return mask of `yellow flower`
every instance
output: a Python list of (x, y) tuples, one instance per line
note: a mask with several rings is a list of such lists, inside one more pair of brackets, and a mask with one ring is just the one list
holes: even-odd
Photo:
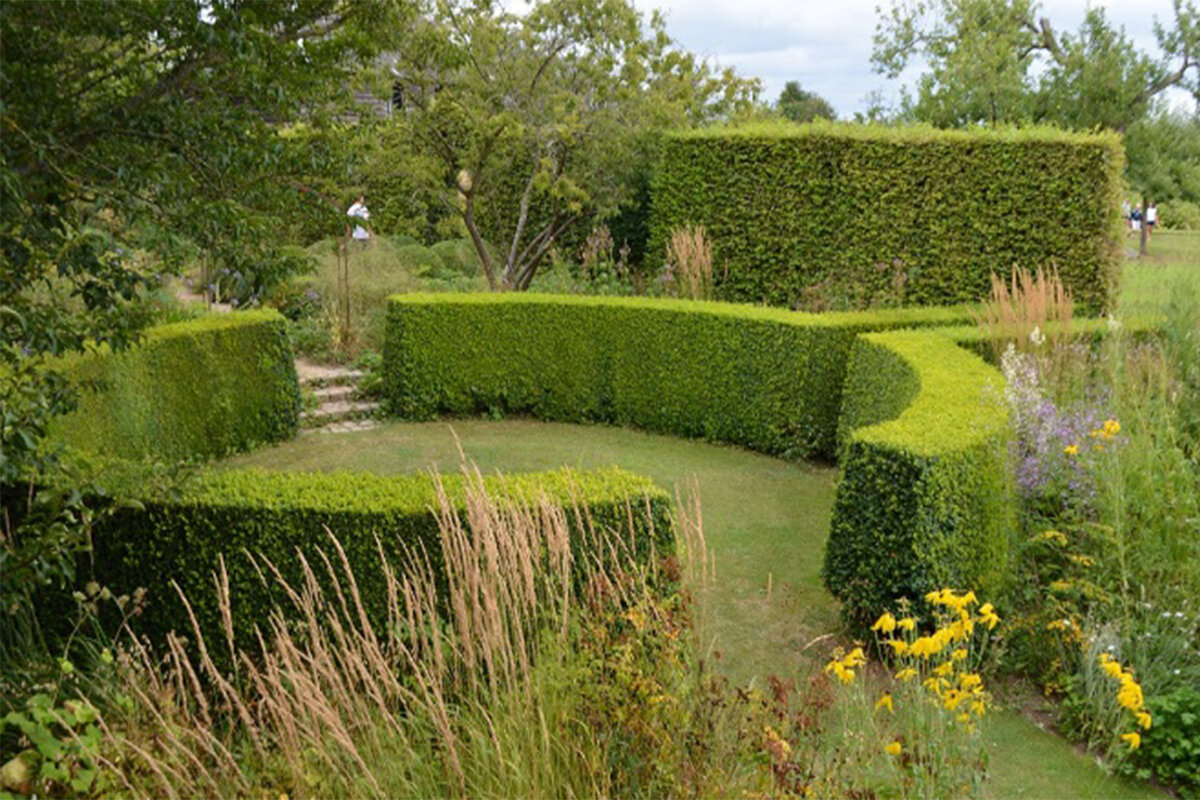
[(1110, 439), (1120, 433), (1121, 427), (1118, 421), (1114, 419), (1105, 420), (1102, 430), (1102, 432), (1105, 437)]
[(872, 631), (880, 631), (888, 635), (895, 630), (897, 626), (897, 622), (890, 612), (884, 612), (878, 619), (872, 627)]
[(1147, 730), (1151, 728), (1152, 724), (1151, 715), (1145, 711), (1139, 711), (1136, 715), (1137, 724), (1141, 726), (1142, 728)]
[(965, 690), (969, 691), (977, 687), (981, 686), (982, 682), (980, 675), (976, 673), (964, 673), (959, 676), (959, 685)]
[(849, 667), (859, 666), (866, 663), (866, 657), (861, 647), (855, 647), (843, 660), (844, 666)]
[(946, 661), (933, 669), (933, 673), (938, 676), (944, 677), (952, 673), (954, 669), (952, 661)]
[(954, 650), (951, 654), (953, 660), (960, 661), (965, 660), (968, 655), (968, 650), (961, 648), (959, 648)]
[(902, 630), (909, 631), (913, 631), (915, 628), (916, 620), (910, 617), (902, 618), (897, 622), (897, 626)]
[(893, 712), (893, 699), (891, 693), (886, 693), (876, 702), (875, 707), (876, 711), (882, 707), (886, 707), (889, 712)]
[(1144, 699), (1142, 689), (1127, 671), (1121, 675), (1121, 686), (1117, 695), (1117, 701), (1123, 707), (1135, 713), (1143, 709)]
[(995, 614), (994, 609), (991, 603), (986, 603), (980, 607), (978, 621), (983, 624), (986, 624), (989, 630), (993, 629), (999, 621), (999, 617)]
[(1132, 732), (1130, 733), (1122, 734), (1120, 738), (1128, 743), (1130, 750), (1135, 750), (1140, 747), (1141, 739), (1140, 734), (1136, 732)]
[(835, 659), (826, 666), (825, 671), (833, 673), (843, 684), (849, 684), (853, 682), (855, 673), (854, 670), (846, 667), (841, 660)]
[(887, 754), (893, 756), (898, 756), (902, 751), (902, 745), (897, 741), (893, 741), (884, 748)]
[(1079, 449), (1077, 444), (1071, 444), (1063, 448), (1064, 453), (1069, 456), (1073, 456), (1077, 455)]
[(917, 670), (912, 668), (905, 668), (898, 672), (895, 676), (896, 679), (906, 682), (918, 675)]
[(971, 703), (971, 711), (980, 717), (984, 716), (986, 709), (984, 701), (980, 700), (976, 700)]
[(885, 640), (886, 644), (892, 647), (896, 655), (904, 655), (908, 648), (908, 646), (906, 642), (902, 640)]
[(963, 723), (969, 723), (971, 718), (969, 713), (965, 712), (958, 714), (956, 718), (958, 722)]
[(942, 696), (944, 707), (948, 710), (954, 711), (968, 697), (965, 693), (957, 689), (948, 689)]
[(1114, 678), (1120, 678), (1123, 672), (1121, 665), (1115, 661), (1109, 661), (1105, 663), (1104, 662), (1102, 667), (1106, 674)]

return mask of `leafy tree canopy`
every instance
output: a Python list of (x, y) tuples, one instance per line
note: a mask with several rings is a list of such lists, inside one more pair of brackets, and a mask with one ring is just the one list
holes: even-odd
[(787, 81), (776, 103), (776, 108), (783, 117), (792, 121), (801, 123), (810, 122), (819, 118), (832, 120), (836, 119), (836, 112), (830, 103), (818, 94), (803, 89), (798, 81)]
[(1058, 32), (1035, 0), (906, 0), (880, 16), (874, 40), (873, 62), (877, 70), (895, 79), (910, 63), (925, 62), (929, 67), (919, 80), (915, 96), (907, 98), (906, 115), (945, 127), (1032, 121), (1055, 123), (1069, 128), (1086, 129), (1100, 126), (1122, 131), (1146, 115), (1155, 97), (1174, 85), (1191, 90), (1200, 100), (1200, 15), (1193, 0), (1174, 0), (1174, 18), (1169, 26), (1156, 21), (1157, 54), (1140, 52), (1122, 29), (1113, 29), (1101, 7), (1090, 8), (1077, 32)]
[[(420, 152), (434, 156), (441, 165), (437, 188), (446, 206), (461, 216), (493, 288), (526, 289), (546, 254), (567, 229), (585, 218), (608, 216), (630, 200), (636, 167), (645, 161), (647, 132), (662, 128), (694, 124), (735, 116), (754, 107), (758, 86), (727, 70), (720, 72), (674, 45), (657, 13), (647, 22), (627, 0), (541, 0), (519, 16), (498, 3), (441, 0), (396, 37), (393, 70), (405, 92), (406, 120)], [(486, 246), (484, 229), (493, 233), (495, 251)]]

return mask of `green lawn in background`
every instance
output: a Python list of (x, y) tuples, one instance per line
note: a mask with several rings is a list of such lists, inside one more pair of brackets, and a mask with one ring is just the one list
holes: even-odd
[(1123, 315), (1139, 315), (1152, 314), (1162, 309), (1181, 284), (1189, 284), (1200, 291), (1200, 232), (1184, 232), (1162, 231), (1154, 234), (1150, 242), (1148, 255), (1143, 257), (1137, 255), (1138, 240), (1131, 235), (1125, 241), (1128, 254), (1133, 254), (1125, 260), (1120, 291), (1120, 310)]
[[(668, 490), (695, 480), (702, 497), (704, 532), (716, 562), (716, 583), (706, 600), (705, 642), (722, 656), (718, 666), (736, 681), (761, 680), (769, 674), (800, 675), (827, 658), (832, 641), (824, 635), (837, 630), (837, 605), (820, 585), (819, 570), (830, 518), (835, 468), (791, 463), (739, 449), (603, 426), (566, 425), (525, 420), (486, 421), (464, 420), (451, 423), (395, 423), (357, 434), (310, 434), (281, 445), (227, 460), (224, 466), (313, 471), (345, 470), (395, 473), (434, 468), (446, 473), (459, 469), (457, 436), (468, 459), (485, 472), (518, 472), (569, 466), (584, 468), (616, 465), (651, 477)], [(1013, 711), (997, 711), (989, 718), (993, 798), (1122, 798), (1163, 797), (1158, 791), (1113, 779), (1061, 738), (1040, 729)]]

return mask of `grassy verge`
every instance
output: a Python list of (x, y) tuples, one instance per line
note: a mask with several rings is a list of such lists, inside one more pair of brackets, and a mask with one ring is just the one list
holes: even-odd
[[(812, 642), (836, 629), (837, 607), (819, 583), (819, 565), (828, 528), (835, 471), (825, 467), (792, 464), (736, 449), (600, 426), (574, 426), (519, 420), (492, 422), (468, 420), (452, 423), (392, 424), (364, 433), (334, 436), (316, 435), (226, 461), (227, 465), (299, 470), (361, 470), (385, 473), (437, 467), (448, 472), (458, 465), (458, 446), (484, 470), (525, 471), (567, 465), (585, 467), (616, 465), (649, 475), (666, 488), (695, 479), (702, 497), (706, 538), (716, 561), (716, 582), (707, 602), (706, 640), (722, 655), (719, 666), (737, 682), (805, 672), (828, 655), (828, 641)], [(1163, 796), (1155, 790), (1115, 780), (1065, 741), (1040, 729), (1014, 712), (999, 711), (990, 718), (992, 797), (1138, 798)]]

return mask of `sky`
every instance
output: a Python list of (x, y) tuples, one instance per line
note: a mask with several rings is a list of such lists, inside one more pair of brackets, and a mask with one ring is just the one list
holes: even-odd
[[(774, 101), (788, 80), (798, 80), (805, 89), (814, 91), (830, 101), (842, 119), (867, 108), (867, 94), (879, 90), (890, 103), (898, 100), (901, 81), (892, 81), (873, 71), (870, 61), (878, 5), (890, 6), (891, 0), (639, 0), (633, 1), (646, 14), (656, 7), (666, 14), (668, 32), (682, 47), (737, 70), (741, 75), (759, 77), (763, 83), (763, 99)], [(1153, 33), (1153, 18), (1157, 15), (1165, 24), (1174, 21), (1171, 0), (1111, 0), (1092, 4), (1083, 0), (1044, 0), (1041, 15), (1049, 18), (1057, 31), (1077, 29), (1089, 5), (1103, 5), (1111, 23), (1124, 29), (1142, 51), (1158, 53)], [(1194, 105), (1188, 92), (1172, 92), (1169, 101), (1186, 109)]]

